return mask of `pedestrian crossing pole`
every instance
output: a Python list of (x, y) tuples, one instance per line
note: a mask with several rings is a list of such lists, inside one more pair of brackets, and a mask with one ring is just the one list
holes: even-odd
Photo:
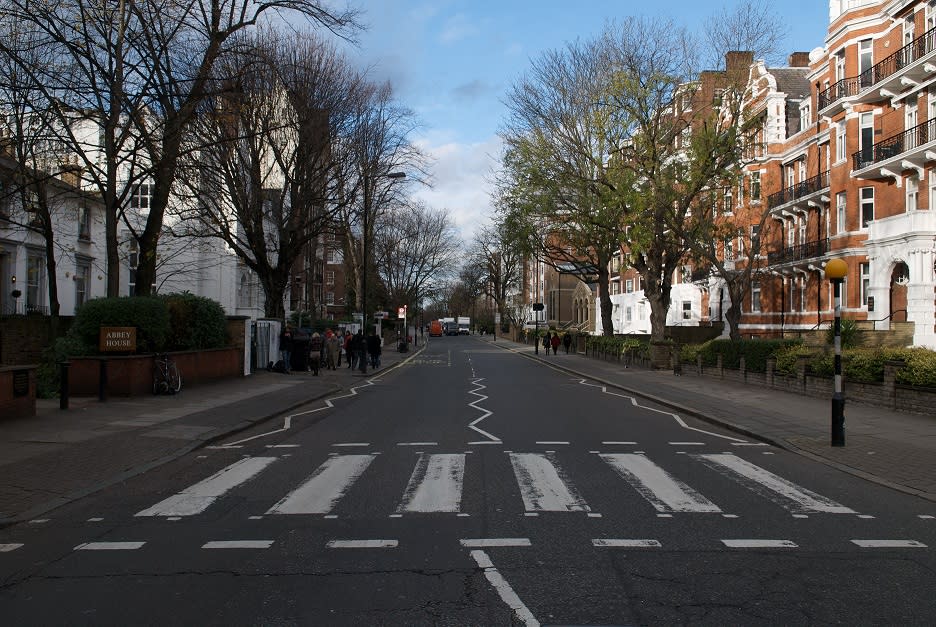
[(841, 288), (843, 280), (846, 276), (848, 268), (846, 262), (841, 259), (832, 259), (825, 266), (825, 276), (832, 282), (834, 293), (834, 392), (832, 397), (831, 418), (831, 447), (845, 447), (844, 422), (844, 410), (845, 400), (842, 390), (841, 333)]

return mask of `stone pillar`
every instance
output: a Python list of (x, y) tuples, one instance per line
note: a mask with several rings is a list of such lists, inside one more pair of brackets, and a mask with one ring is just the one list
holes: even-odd
[(746, 381), (746, 361), (743, 355), (739, 359), (739, 367), (741, 378)]
[(766, 382), (769, 388), (774, 386), (774, 380), (776, 365), (776, 358), (772, 357), (766, 359)]
[(914, 346), (936, 349), (936, 307), (934, 307), (934, 288), (936, 288), (936, 249), (919, 248), (910, 250), (907, 261), (910, 272), (910, 282), (907, 289), (907, 320), (915, 323), (913, 342)]
[(805, 356), (798, 356), (796, 363), (796, 369), (798, 378), (803, 389), (805, 390), (806, 386), (806, 374), (809, 358)]
[(716, 367), (718, 374), (719, 378), (724, 378), (723, 356), (720, 352), (717, 356), (717, 360)]
[(895, 409), (897, 404), (896, 393), (896, 374), (899, 369), (905, 367), (906, 363), (902, 360), (889, 360), (884, 363), (883, 381), (884, 393), (889, 400), (891, 409)]
[(700, 376), (704, 375), (703, 374), (703, 358), (701, 354), (697, 354), (697, 374)]

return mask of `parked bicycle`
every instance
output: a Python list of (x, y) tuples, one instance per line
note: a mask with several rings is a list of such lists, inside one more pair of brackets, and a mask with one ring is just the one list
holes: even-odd
[(174, 394), (180, 392), (182, 385), (182, 376), (175, 362), (170, 358), (168, 354), (155, 354), (154, 369), (153, 394)]

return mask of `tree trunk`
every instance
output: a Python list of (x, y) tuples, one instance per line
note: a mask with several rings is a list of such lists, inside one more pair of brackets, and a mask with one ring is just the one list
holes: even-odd
[(602, 263), (599, 258), (598, 271), (598, 285), (600, 312), (602, 324), (603, 336), (614, 336), (613, 319), (613, 305), (610, 298), (609, 289), (609, 272), (607, 268), (607, 263)]
[(742, 311), (743, 291), (738, 283), (728, 282), (727, 287), (729, 296), (730, 304), (725, 314), (725, 320), (729, 328), (729, 336), (732, 341), (739, 341), (741, 337), (739, 326), (742, 315)]

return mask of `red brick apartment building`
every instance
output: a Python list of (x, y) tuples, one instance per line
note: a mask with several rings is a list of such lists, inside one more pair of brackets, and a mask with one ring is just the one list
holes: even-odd
[(790, 68), (766, 68), (762, 61), (752, 64), (745, 102), (749, 115), (760, 116), (759, 132), (763, 138), (747, 166), (741, 190), (742, 206), (754, 216), (767, 209), (770, 220), (764, 230), (767, 274), (761, 274), (746, 305), (742, 328), (747, 333), (768, 333), (811, 328), (833, 316), (831, 285), (823, 278), (823, 267), (830, 258), (843, 258), (850, 268), (843, 289), (843, 312), (846, 317), (874, 322), (876, 328), (887, 329), (893, 320), (914, 322), (913, 345), (936, 347), (936, 106), (936, 0), (830, 0), (830, 24), (824, 47), (790, 56)]

